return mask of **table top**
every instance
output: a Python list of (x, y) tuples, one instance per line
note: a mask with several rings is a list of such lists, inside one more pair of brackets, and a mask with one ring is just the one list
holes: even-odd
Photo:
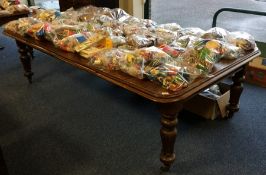
[(29, 12), (16, 12), (18, 13), (6, 14), (1, 14), (0, 17), (0, 26), (10, 21), (15, 20), (19, 18), (26, 17), (28, 16)]
[(63, 61), (72, 65), (80, 69), (84, 70), (110, 82), (155, 102), (162, 103), (169, 103), (173, 102), (182, 101), (188, 99), (212, 85), (222, 80), (238, 70), (254, 58), (259, 55), (260, 55), (260, 51), (257, 49), (253, 51), (248, 53), (244, 56), (240, 58), (234, 60), (230, 60), (224, 59), (217, 63), (216, 63), (210, 76), (198, 79), (193, 82), (187, 87), (176, 92), (169, 91), (163, 88), (158, 84), (149, 80), (141, 80), (126, 74), (120, 71), (101, 70), (93, 66), (88, 64), (88, 60), (80, 56), (76, 53), (67, 52), (53, 46), (51, 42), (44, 40), (36, 40), (32, 38), (26, 37), (21, 36), (13, 32), (9, 31), (3, 31), (4, 34), (34, 48)]

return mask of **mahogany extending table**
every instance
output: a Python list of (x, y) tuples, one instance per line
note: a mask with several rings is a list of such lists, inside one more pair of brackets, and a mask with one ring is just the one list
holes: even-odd
[[(1, 26), (5, 24), (10, 21), (18, 19), (23, 17), (27, 17), (29, 12), (16, 12), (18, 13), (8, 14), (0, 14), (0, 26)], [(3, 49), (4, 49), (4, 47), (0, 45), (0, 48)]]
[(1, 26), (6, 23), (10, 21), (15, 20), (19, 18), (26, 17), (28, 16), (29, 12), (15, 12), (17, 13), (9, 14), (1, 14), (0, 17), (0, 26)]
[(16, 43), (19, 49), (21, 63), (22, 63), (25, 72), (24, 74), (31, 84), (33, 73), (31, 69), (31, 54), (32, 48), (36, 49), (63, 61), (97, 76), (143, 97), (154, 102), (158, 105), (159, 111), (161, 115), (161, 126), (160, 133), (162, 145), (160, 159), (163, 164), (162, 169), (168, 171), (175, 159), (174, 146), (177, 134), (178, 113), (182, 110), (184, 102), (210, 86), (230, 76), (233, 82), (230, 88), (230, 99), (227, 108), (228, 117), (232, 117), (234, 113), (239, 110), (239, 101), (243, 88), (243, 83), (245, 72), (245, 65), (254, 58), (260, 54), (260, 50), (256, 49), (248, 53), (243, 57), (233, 60), (224, 59), (215, 64), (213, 71), (210, 76), (198, 79), (192, 83), (187, 87), (176, 92), (172, 92), (162, 88), (161, 86), (148, 80), (140, 80), (124, 73), (119, 71), (100, 70), (93, 66), (89, 65), (87, 60), (77, 54), (66, 52), (55, 47), (50, 42), (37, 40), (32, 38), (24, 37), (10, 31), (4, 31), (4, 34), (16, 40)]

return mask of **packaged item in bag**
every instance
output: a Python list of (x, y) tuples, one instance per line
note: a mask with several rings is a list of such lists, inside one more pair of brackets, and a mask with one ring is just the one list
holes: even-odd
[(151, 37), (148, 37), (144, 35), (134, 34), (130, 35), (125, 39), (127, 40), (127, 44), (128, 44), (136, 48), (139, 48), (153, 46), (155, 43), (155, 38)]
[(5, 24), (4, 26), (4, 30), (9, 31), (11, 31), (15, 33), (17, 32), (19, 22), (17, 21), (19, 20), (13, 20), (15, 21), (11, 21)]
[(6, 10), (10, 11), (12, 13), (19, 13), (20, 11), (20, 13), (24, 12), (25, 13), (29, 13), (30, 11), (30, 9), (24, 4), (18, 4), (16, 5), (11, 5), (6, 8)]
[[(101, 34), (96, 34), (98, 33), (91, 35), (86, 41), (76, 46), (75, 49), (76, 52), (79, 52), (83, 50), (87, 49), (91, 47), (97, 47), (97, 45), (99, 45), (102, 40), (104, 42), (104, 39), (107, 37)], [(104, 43), (106, 44), (107, 44), (109, 43)], [(107, 46), (110, 47), (112, 46)]]
[(173, 91), (177, 91), (185, 87), (187, 87), (188, 83), (186, 79), (179, 73), (178, 67), (175, 66), (170, 64), (160, 64), (160, 65), (153, 67), (155, 66), (146, 66), (144, 70), (144, 75), (149, 79), (152, 81), (156, 81), (160, 83), (161, 84), (163, 88)]
[(201, 38), (208, 39), (212, 39), (224, 41), (226, 40), (227, 36), (229, 33), (228, 31), (222, 28), (218, 27), (213, 27), (215, 28), (212, 28), (206, 31), (201, 37)]
[(86, 41), (90, 34), (91, 33), (77, 33), (79, 34), (75, 34), (62, 39), (63, 40), (58, 41), (58, 47), (66, 51), (73, 52), (75, 52), (75, 47), (82, 43)]
[(179, 32), (179, 36), (181, 37), (182, 36), (188, 35), (197, 37), (201, 37), (204, 33), (205, 31), (199, 28), (195, 27), (189, 27), (187, 28), (181, 28)]
[(236, 46), (232, 44), (226, 43), (224, 43), (222, 47), (223, 47), (223, 58), (226, 59), (236, 59), (242, 56), (244, 56), (245, 52), (244, 50), (239, 47)]
[(157, 40), (156, 41), (156, 45), (161, 46), (159, 45), (166, 44), (170, 44), (174, 42), (177, 38), (177, 33), (170, 30), (160, 28), (156, 28), (158, 29), (155, 29), (155, 35)]
[(1, 0), (0, 3), (0, 7), (4, 9), (7, 9), (9, 7), (10, 3), (9, 4), (8, 0)]
[(172, 31), (177, 31), (181, 30), (181, 26), (179, 24), (175, 23), (165, 23), (167, 24), (162, 24), (158, 25), (158, 28), (161, 28)]
[(223, 56), (223, 51), (221, 43), (217, 40), (197, 40), (199, 41), (195, 42), (193, 47), (191, 47), (187, 48), (185, 52), (181, 55), (179, 56), (181, 57), (183, 61), (195, 66), (198, 69), (203, 73), (201, 74), (207, 75), (211, 72), (213, 67), (216, 62), (220, 60)]
[(47, 21), (51, 22), (57, 18), (57, 17), (61, 16), (61, 12), (60, 12), (56, 10), (51, 9), (47, 10), (41, 9), (37, 9), (39, 10), (36, 10), (34, 15), (32, 16), (42, 21)]
[[(103, 48), (91, 47), (80, 51), (79, 54), (83, 57), (87, 59), (91, 59), (92, 57), (98, 53), (103, 51), (104, 50)], [(101, 63), (96, 63), (95, 61), (95, 64), (99, 64)]]
[(32, 25), (28, 28), (27, 35), (28, 35), (38, 40), (42, 38), (44, 38), (44, 25), (46, 25), (42, 22), (38, 22), (38, 23)]
[(94, 65), (100, 68), (106, 69), (109, 70), (119, 70), (119, 61), (122, 56), (123, 56), (123, 52), (120, 50), (116, 48), (111, 48), (113, 49), (105, 49), (100, 52), (99, 52), (93, 56), (93, 58), (91, 60), (92, 65)]
[(254, 37), (253, 37), (249, 34), (245, 32), (237, 31), (235, 32), (230, 32), (230, 33), (227, 38), (227, 42), (228, 42), (246, 51), (253, 50), (256, 46), (255, 40)]
[(145, 60), (140, 56), (135, 53), (134, 51), (124, 50), (123, 49), (123, 53), (120, 59), (119, 60), (119, 69), (124, 72), (130, 75), (139, 79), (143, 79), (143, 72), (144, 64)]
[[(7, 27), (9, 31), (10, 30), (23, 36), (27, 34), (28, 30), (32, 27), (32, 25), (40, 23), (41, 22), (35, 19), (30, 17), (28, 18), (21, 18), (17, 20), (16, 21), (16, 22), (9, 23), (6, 27)], [(14, 27), (13, 29), (11, 28)]]
[(160, 46), (161, 50), (168, 54), (169, 55), (174, 58), (177, 58), (180, 54), (184, 52), (184, 49), (183, 49), (179, 47), (172, 47), (168, 45), (164, 44)]

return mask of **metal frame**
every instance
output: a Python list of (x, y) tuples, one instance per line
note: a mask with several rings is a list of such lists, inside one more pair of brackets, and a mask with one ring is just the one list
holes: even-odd
[(214, 17), (213, 15), (212, 27), (216, 27), (217, 18), (219, 14), (225, 11), (230, 12), (242, 13), (247, 14), (257, 15), (262, 16), (266, 16), (266, 12), (256, 11), (242, 9), (232, 8), (223, 8), (219, 9), (219, 10), (215, 12)]

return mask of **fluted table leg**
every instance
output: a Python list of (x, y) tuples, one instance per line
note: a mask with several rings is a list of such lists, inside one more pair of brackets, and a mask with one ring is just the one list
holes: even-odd
[(17, 46), (18, 46), (20, 55), (20, 59), (24, 69), (24, 77), (25, 75), (28, 79), (29, 83), (32, 83), (32, 79), (33, 73), (31, 70), (31, 56), (29, 52), (28, 46), (25, 44), (21, 42), (16, 40)]
[(167, 171), (169, 170), (176, 157), (175, 155), (174, 148), (177, 132), (177, 128), (176, 128), (178, 121), (178, 117), (177, 119), (178, 114), (182, 109), (182, 104), (180, 103), (170, 103), (166, 104), (159, 104), (159, 110), (161, 114), (161, 128), (160, 132), (162, 144), (162, 148), (160, 158), (161, 162), (165, 165), (162, 168), (162, 170)]

